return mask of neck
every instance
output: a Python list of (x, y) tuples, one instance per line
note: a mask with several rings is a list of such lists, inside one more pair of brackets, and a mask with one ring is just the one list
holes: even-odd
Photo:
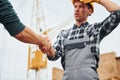
[(79, 27), (82, 25), (80, 24), (87, 22), (87, 20), (83, 20), (85, 21), (76, 21), (76, 25)]

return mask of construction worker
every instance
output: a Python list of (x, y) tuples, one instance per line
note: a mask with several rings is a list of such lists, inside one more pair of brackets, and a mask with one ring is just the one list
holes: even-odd
[(32, 30), (21, 23), (17, 15), (13, 9), (13, 8), (9, 1), (7, 0), (0, 0), (0, 23), (2, 23), (5, 27), (5, 28), (10, 34), (10, 35), (23, 42), (27, 43), (36, 44), (42, 47), (46, 45), (47, 45), (45, 41), (45, 37), (44, 37), (33, 32)]
[[(119, 6), (111, 1), (109, 0), (72, 0), (72, 2), (74, 6), (74, 16), (76, 23), (71, 28), (66, 30), (62, 30), (58, 36), (57, 35), (57, 39), (53, 46), (49, 49), (45, 48), (46, 47), (42, 48), (42, 51), (47, 53), (49, 60), (53, 60), (52, 61), (56, 60), (61, 57), (62, 57), (61, 62), (63, 67), (65, 71), (64, 70), (63, 80), (99, 80), (98, 74), (97, 71), (99, 59), (99, 46), (102, 39), (110, 33), (117, 27), (120, 22), (120, 6)], [(98, 23), (90, 24), (87, 21), (88, 17), (94, 12), (94, 7), (92, 3), (96, 3), (95, 2), (102, 5), (103, 6), (107, 9), (107, 11), (111, 13), (104, 21)], [(99, 14), (99, 16), (103, 16), (101, 15)]]

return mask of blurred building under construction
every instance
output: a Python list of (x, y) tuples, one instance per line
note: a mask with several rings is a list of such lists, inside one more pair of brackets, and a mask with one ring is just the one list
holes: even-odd
[(100, 61), (98, 70), (99, 76), (101, 80), (120, 80), (120, 57), (116, 57), (116, 53), (114, 52), (109, 52), (111, 53), (107, 53), (100, 55)]

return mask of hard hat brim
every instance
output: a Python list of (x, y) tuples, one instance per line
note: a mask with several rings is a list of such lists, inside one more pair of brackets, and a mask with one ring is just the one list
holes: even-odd
[[(87, 3), (90, 4), (94, 12), (94, 3)], [(74, 5), (74, 4), (76, 0), (71, 0), (73, 5)], [(77, 0), (80, 1), (84, 1), (82, 0)]]

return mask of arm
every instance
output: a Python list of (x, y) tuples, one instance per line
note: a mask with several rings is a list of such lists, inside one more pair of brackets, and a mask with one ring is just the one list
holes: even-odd
[(110, 16), (108, 16), (105, 20), (98, 24), (100, 25), (98, 26), (99, 28), (100, 36), (100, 40), (101, 40), (106, 36), (109, 34), (119, 25), (120, 21), (120, 10), (116, 11), (111, 12)]
[(113, 2), (109, 0), (100, 0), (100, 2), (99, 3), (105, 7), (109, 12), (111, 12), (115, 11), (120, 10), (120, 6), (119, 6)]
[(23, 31), (22, 31), (16, 35), (14, 37), (19, 40), (23, 42), (28, 43), (34, 44), (41, 45), (41, 46), (45, 44), (45, 39), (43, 38), (44, 37), (33, 32), (30, 28), (26, 27), (25, 27)]
[(100, 41), (106, 36), (110, 33), (119, 25), (120, 21), (120, 6), (119, 6), (113, 2), (109, 0), (100, 0), (100, 2), (99, 3), (105, 7), (110, 13), (111, 11), (111, 13), (106, 19), (101, 22), (97, 24), (95, 24), (95, 30), (98, 31), (99, 31), (100, 35)]
[[(45, 51), (47, 53), (49, 61), (50, 60), (56, 60), (60, 57), (62, 56), (62, 38), (63, 40), (62, 36), (62, 32), (64, 31), (61, 31), (57, 37), (57, 39), (53, 46), (54, 47), (50, 47), (52, 48), (45, 50), (47, 49), (42, 49), (43, 53)], [(47, 43), (50, 45), (52, 44)]]
[(120, 6), (116, 5), (115, 3), (110, 0), (81, 0), (85, 3), (89, 3), (93, 2), (94, 4), (94, 2), (98, 3), (102, 5), (110, 12), (117, 11), (115, 10), (120, 10)]
[(100, 24), (100, 32), (101, 36), (100, 34), (100, 40), (101, 40), (110, 33), (119, 25), (120, 21), (120, 6), (119, 6), (113, 2), (109, 0), (100, 0), (100, 4), (104, 6), (109, 12), (111, 12), (110, 16), (108, 16), (105, 20), (98, 24)]
[(26, 27), (21, 23), (19, 18), (15, 12), (12, 6), (8, 0), (1, 0), (0, 3), (0, 23), (2, 23), (5, 27), (7, 31), (8, 31), (10, 35), (23, 42), (28, 43), (36, 44), (40, 46), (47, 45), (46, 43), (45, 45), (45, 40), (42, 36), (37, 34), (33, 32), (30, 28)]
[(48, 53), (47, 53), (49, 57), (53, 57), (54, 58), (56, 54), (56, 52), (54, 48), (52, 46), (48, 51)]

